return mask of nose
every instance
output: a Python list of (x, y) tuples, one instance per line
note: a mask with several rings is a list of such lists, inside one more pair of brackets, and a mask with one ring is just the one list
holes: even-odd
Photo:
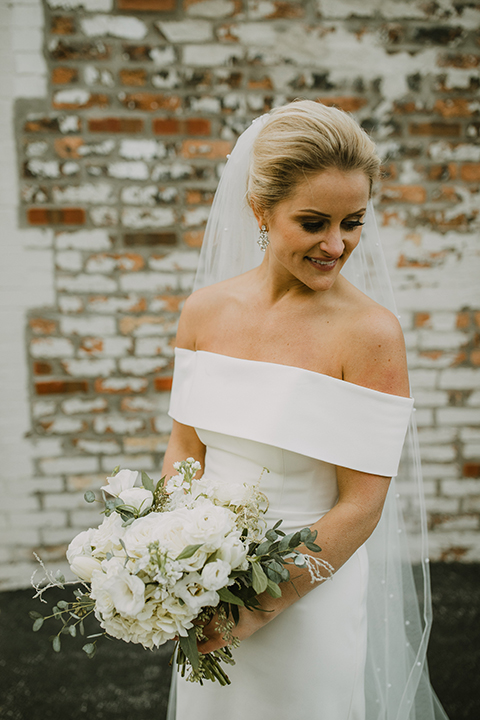
[(345, 246), (342, 236), (341, 229), (340, 227), (330, 227), (320, 243), (320, 247), (323, 252), (334, 258), (340, 257), (343, 253)]

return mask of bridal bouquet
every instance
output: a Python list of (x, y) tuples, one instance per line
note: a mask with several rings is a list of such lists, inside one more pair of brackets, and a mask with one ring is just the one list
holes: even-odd
[[(71, 603), (61, 599), (47, 618), (36, 612), (30, 613), (37, 631), (50, 616), (62, 621), (61, 629), (53, 638), (53, 649), (59, 652), (61, 634), (84, 634), (83, 621), (87, 615), (94, 614), (104, 632), (89, 636), (84, 651), (93, 657), (98, 636), (105, 635), (155, 648), (172, 639), (176, 640), (176, 662), (181, 673), (193, 681), (216, 680), (224, 685), (230, 682), (220, 663), (234, 664), (230, 648), (239, 643), (233, 633), (240, 606), (251, 610), (261, 606), (257, 596), (265, 591), (275, 598), (281, 597), (280, 583), (290, 580), (289, 564), (308, 568), (313, 579), (320, 579), (318, 568), (329, 564), (300, 553), (298, 547), (303, 544), (314, 553), (321, 550), (315, 543), (316, 533), (307, 528), (287, 536), (279, 528), (281, 521), (268, 531), (263, 517), (269, 503), (257, 484), (215, 482), (205, 477), (195, 479), (201, 464), (190, 458), (174, 465), (178, 473), (164, 485), (163, 479), (155, 485), (146, 473), (117, 468), (102, 488), (105, 518), (99, 526), (82, 532), (73, 539), (67, 550), (67, 559), (73, 572), (83, 583), (82, 589), (76, 589)], [(228, 646), (205, 655), (199, 653), (196, 643), (204, 638), (203, 627), (214, 617)], [(48, 587), (65, 585), (64, 577), (46, 572), (47, 585), (33, 584), (40, 599)], [(90, 503), (97, 499), (91, 491), (84, 496)]]

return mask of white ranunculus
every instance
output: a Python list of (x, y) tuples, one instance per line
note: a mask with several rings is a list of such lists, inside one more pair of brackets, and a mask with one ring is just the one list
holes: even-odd
[(213, 590), (206, 590), (203, 586), (202, 578), (196, 571), (187, 575), (176, 583), (172, 591), (172, 593), (181, 598), (195, 616), (200, 612), (203, 607), (208, 606), (216, 606), (220, 600), (217, 592)]
[(190, 509), (184, 527), (184, 534), (187, 540), (186, 545), (202, 543), (205, 551), (212, 552), (220, 547), (224, 538), (235, 529), (235, 522), (236, 518), (234, 514), (226, 508), (214, 505), (210, 501), (206, 500)]
[(102, 487), (101, 489), (113, 496), (119, 496), (121, 492), (136, 487), (139, 473), (137, 471), (133, 471), (126, 469), (122, 469), (115, 476), (107, 477), (108, 484)]
[(229, 583), (229, 576), (232, 570), (230, 565), (223, 560), (217, 560), (213, 562), (207, 563), (203, 569), (201, 576), (204, 588), (208, 590), (214, 590), (216, 591), (226, 586), (232, 582)]
[(69, 544), (66, 555), (69, 563), (71, 564), (74, 558), (78, 556), (91, 556), (92, 552), (92, 538), (97, 529), (90, 528), (89, 529), (78, 534)]
[(150, 508), (153, 502), (153, 495), (151, 491), (138, 487), (133, 487), (119, 493), (118, 497), (122, 500), (125, 505), (134, 507), (139, 512), (143, 512), (149, 508)]
[(123, 522), (121, 516), (114, 512), (104, 519), (100, 526), (96, 529), (92, 535), (92, 545), (94, 546), (93, 555), (100, 555), (108, 553), (122, 552), (122, 547), (120, 543), (120, 538), (124, 539), (125, 529), (122, 524)]
[(222, 542), (221, 546), (217, 552), (217, 557), (230, 565), (232, 569), (248, 569), (248, 561), (246, 560), (248, 549), (244, 543), (240, 539), (237, 534), (232, 533)]
[(91, 582), (93, 571), (101, 569), (100, 561), (92, 557), (78, 555), (73, 558), (70, 564), (70, 568), (75, 575), (81, 580), (87, 582)]

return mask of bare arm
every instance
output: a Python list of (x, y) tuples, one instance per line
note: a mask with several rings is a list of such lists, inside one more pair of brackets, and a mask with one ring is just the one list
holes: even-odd
[(198, 437), (196, 431), (191, 427), (174, 421), (172, 431), (166, 451), (162, 468), (162, 475), (168, 478), (177, 474), (177, 471), (173, 468), (173, 463), (192, 457), (202, 465), (202, 471), (196, 472), (196, 477), (200, 477), (203, 473), (204, 462), (205, 458), (205, 447)]

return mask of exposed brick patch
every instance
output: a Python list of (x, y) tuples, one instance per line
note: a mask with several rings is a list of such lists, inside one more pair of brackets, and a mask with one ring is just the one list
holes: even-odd
[(48, 375), (52, 374), (52, 367), (51, 363), (35, 361), (33, 365), (33, 371), (35, 375)]
[(85, 143), (82, 137), (69, 136), (71, 137), (59, 138), (54, 141), (54, 148), (57, 155), (62, 158), (72, 158), (77, 159), (80, 157), (79, 150)]
[(468, 462), (463, 465), (463, 476), (469, 478), (480, 478), (480, 462)]
[(55, 95), (52, 104), (55, 109), (63, 109), (68, 110), (87, 109), (93, 107), (106, 107), (109, 105), (110, 101), (108, 96), (104, 94), (92, 93), (84, 100), (73, 100), (71, 101), (63, 100), (61, 94)]
[(51, 21), (50, 31), (52, 34), (67, 35), (74, 34), (76, 31), (75, 19), (71, 16), (52, 16)]
[(328, 106), (335, 106), (347, 112), (356, 112), (367, 104), (367, 100), (363, 97), (343, 96), (322, 96), (317, 98), (317, 100)]
[(159, 377), (155, 378), (154, 383), (155, 390), (162, 392), (169, 391), (171, 390), (173, 378), (171, 377)]
[(57, 329), (57, 323), (52, 320), (44, 318), (31, 318), (29, 321), (29, 325), (32, 330), (35, 334), (44, 335), (49, 335), (55, 333)]
[(464, 181), (471, 182), (480, 182), (480, 163), (466, 163), (461, 166), (460, 171), (460, 176)]
[(103, 43), (82, 42), (76, 43), (72, 42), (70, 43), (60, 40), (50, 49), (49, 54), (52, 59), (58, 61), (73, 60), (79, 60), (96, 61), (107, 60), (111, 54), (111, 46)]
[(147, 81), (147, 72), (143, 69), (124, 69), (119, 72), (119, 78), (122, 85), (129, 86), (142, 86), (146, 85)]
[(472, 107), (472, 103), (470, 100), (463, 98), (451, 98), (444, 100), (437, 100), (434, 106), (434, 110), (445, 118), (456, 117), (471, 117), (474, 113)]
[(169, 96), (153, 93), (144, 92), (142, 93), (127, 93), (119, 98), (123, 105), (129, 109), (134, 110), (142, 110), (151, 112), (161, 110), (175, 111), (179, 109), (181, 105), (181, 99), (177, 96)]
[(183, 239), (186, 244), (191, 247), (201, 247), (203, 241), (204, 231), (188, 231), (183, 234)]
[(230, 141), (218, 140), (207, 141), (197, 140), (185, 140), (182, 144), (182, 148), (181, 153), (183, 157), (191, 159), (191, 158), (210, 159), (225, 159), (227, 154), (232, 150), (232, 144)]
[(107, 133), (139, 133), (143, 131), (144, 125), (143, 119), (139, 118), (113, 117), (104, 117), (100, 118), (92, 118), (88, 120), (88, 127), (89, 131), (94, 133), (98, 132)]
[(61, 394), (81, 392), (88, 392), (88, 381), (84, 380), (83, 381), (73, 380), (58, 380), (56, 381), (40, 381), (35, 383), (35, 390), (38, 395), (44, 395)]
[(123, 241), (126, 246), (135, 247), (152, 247), (160, 245), (175, 245), (177, 241), (176, 233), (128, 233), (123, 235)]
[(85, 210), (81, 208), (58, 208), (54, 209), (42, 208), (30, 208), (27, 213), (29, 225), (84, 225), (86, 220)]
[(172, 118), (159, 118), (154, 120), (152, 124), (153, 132), (157, 135), (170, 135), (183, 134), (197, 136), (209, 136), (211, 133), (211, 120), (200, 118), (190, 118), (183, 120)]
[(461, 134), (461, 126), (457, 123), (450, 124), (437, 122), (423, 122), (421, 123), (411, 123), (409, 127), (409, 131), (411, 135), (416, 136), (447, 137), (459, 137)]
[(176, 9), (176, 0), (116, 0), (118, 10), (148, 12), (169, 12)]
[(77, 68), (63, 67), (57, 67), (53, 69), (52, 76), (52, 84), (66, 84), (73, 83), (77, 82), (79, 78), (79, 74)]
[(417, 204), (424, 203), (426, 199), (426, 191), (424, 187), (420, 185), (383, 185), (381, 192), (381, 198), (382, 202), (398, 202), (415, 203)]

